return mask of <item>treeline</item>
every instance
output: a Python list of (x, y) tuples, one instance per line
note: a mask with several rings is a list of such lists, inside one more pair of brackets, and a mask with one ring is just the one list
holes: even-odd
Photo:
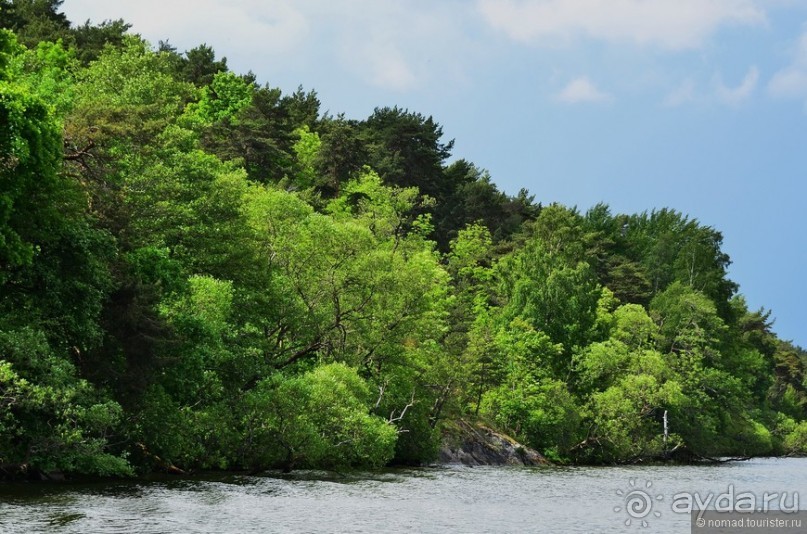
[[(806, 453), (807, 445), (805, 351), (775, 337), (767, 311), (750, 311), (727, 274), (721, 233), (671, 209), (619, 216), (601, 204), (584, 213), (560, 205), (540, 206), (525, 190), (513, 197), (501, 192), (486, 173), (464, 159), (449, 163), (452, 147), (433, 118), (398, 108), (379, 108), (364, 121), (322, 114), (316, 92), (301, 89), (289, 95), (234, 72), (205, 44), (182, 54), (165, 42), (153, 48), (121, 21), (71, 26), (54, 0), (0, 1), (0, 118), (0, 468), (6, 476), (57, 471), (80, 474), (124, 475), (155, 470), (375, 467), (430, 462), (438, 453), (442, 422), (458, 418), (483, 419), (561, 462), (607, 463), (649, 458)], [(671, 434), (664, 440), (665, 413)]]

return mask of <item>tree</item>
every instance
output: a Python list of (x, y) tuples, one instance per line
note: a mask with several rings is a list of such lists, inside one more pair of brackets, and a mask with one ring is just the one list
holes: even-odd
[(286, 471), (298, 467), (381, 467), (392, 458), (397, 432), (390, 422), (368, 413), (370, 402), (370, 390), (354, 369), (338, 363), (322, 366), (301, 376), (283, 380), (269, 379), (261, 383), (246, 399), (247, 410), (243, 415), (247, 452), (252, 467), (282, 466)]
[(537, 448), (556, 460), (564, 459), (574, 444), (579, 441), (578, 435), (580, 422), (579, 409), (565, 382), (552, 377), (552, 366), (562, 352), (562, 347), (552, 343), (548, 336), (535, 330), (523, 320), (515, 319), (508, 325), (500, 329), (494, 340), (495, 350), (499, 355), (502, 376), (501, 383), (483, 395), (481, 403), (481, 413), (526, 442), (529, 446)]
[(653, 294), (657, 294), (676, 281), (683, 283), (707, 295), (717, 306), (722, 318), (727, 319), (730, 312), (728, 302), (737, 289), (737, 285), (729, 280), (726, 271), (731, 259), (720, 249), (723, 235), (711, 228), (702, 226), (697, 222), (673, 210), (665, 209), (630, 217), (625, 224), (626, 238), (629, 244), (629, 257), (639, 257), (651, 283)]
[(88, 21), (71, 29), (70, 41), (75, 44), (78, 59), (85, 65), (99, 58), (103, 50), (107, 46), (120, 47), (124, 44), (127, 33), (132, 26), (121, 19), (104, 21), (94, 26)]
[(216, 61), (214, 49), (206, 44), (202, 44), (194, 48), (185, 52), (185, 57), (181, 64), (180, 77), (184, 80), (194, 84), (198, 87), (205, 87), (210, 85), (217, 74), (222, 73), (226, 73), (228, 70), (226, 57)]
[(323, 121), (321, 138), (322, 144), (317, 156), (315, 164), (320, 181), (317, 185), (317, 189), (328, 199), (339, 195), (342, 186), (350, 180), (356, 178), (368, 159), (367, 149), (359, 136), (359, 127), (357, 122), (347, 120), (340, 116), (335, 119)]
[(533, 203), (534, 198), (529, 196), (523, 189), (516, 197), (510, 197), (498, 189), (487, 172), (479, 169), (467, 160), (457, 160), (443, 170), (442, 186), (444, 190), (444, 196), (438, 197), (434, 212), (435, 231), (434, 238), (440, 250), (446, 251), (450, 242), (464, 226), (480, 222), (487, 227), (496, 243), (501, 243), (520, 231), (523, 223), (535, 218), (540, 210)]
[(417, 187), (422, 194), (438, 199), (446, 198), (442, 182), (443, 164), (450, 155), (454, 142), (442, 143), (442, 127), (431, 118), (394, 107), (395, 108), (376, 108), (374, 112), (363, 124), (363, 133), (369, 153), (369, 165), (390, 185), (401, 187)]
[(545, 246), (539, 239), (533, 238), (521, 249), (501, 260), (496, 268), (499, 298), (503, 305), (505, 317), (511, 318), (522, 317), (539, 330), (548, 334), (551, 340), (564, 346), (566, 356), (552, 363), (556, 378), (565, 377), (569, 363), (568, 356), (577, 348), (588, 344), (595, 322), (598, 302), (601, 290), (591, 269), (585, 262), (571, 263), (546, 251)]
[(6, 67), (0, 73), (0, 120), (5, 126), (0, 133), (0, 266), (4, 269), (30, 264), (35, 251), (34, 244), (46, 234), (48, 225), (58, 217), (55, 198), (64, 188), (58, 175), (61, 159), (61, 137), (58, 124), (51, 115), (45, 103), (15, 82), (9, 69), (9, 65), (15, 51), (19, 53), (13, 36), (8, 32), (0, 30), (0, 67)]
[(771, 447), (770, 435), (766, 428), (759, 423), (749, 409), (753, 402), (753, 375), (759, 372), (762, 361), (757, 353), (743, 352), (733, 355), (731, 345), (726, 343), (727, 327), (718, 314), (715, 304), (703, 294), (679, 282), (675, 282), (654, 298), (651, 304), (651, 313), (660, 328), (659, 346), (667, 355), (668, 366), (678, 375), (687, 402), (671, 413), (680, 434), (689, 448), (699, 454), (722, 454), (739, 447), (743, 454), (761, 454), (769, 451)]
[(0, 133), (0, 319), (0, 460), (4, 470), (42, 472), (55, 471), (124, 475), (132, 471), (118, 451), (111, 451), (107, 439), (117, 428), (122, 415), (120, 406), (79, 377), (71, 358), (81, 361), (83, 353), (99, 343), (98, 317), (110, 282), (106, 265), (110, 242), (108, 234), (90, 227), (83, 210), (83, 195), (61, 173), (61, 123), (43, 99), (47, 90), (30, 79), (19, 82), (11, 66), (22, 52), (9, 32), (0, 29), (0, 121), (5, 126)]
[(0, 29), (7, 29), (15, 32), (23, 45), (33, 48), (41, 41), (55, 41), (67, 37), (70, 25), (65, 15), (59, 11), (64, 0), (0, 0)]
[(18, 330), (0, 330), (0, 451), (0, 468), (5, 476), (17, 474), (44, 475), (53, 472), (94, 474), (104, 476), (124, 476), (132, 473), (132, 469), (120, 451), (112, 451), (108, 439), (121, 423), (122, 409), (117, 403), (105, 398), (86, 381), (78, 378), (75, 367), (66, 359), (54, 354), (42, 333), (25, 328)]
[(253, 87), (250, 104), (240, 109), (238, 113), (219, 122), (214, 123), (201, 132), (203, 147), (223, 159), (235, 161), (244, 166), (249, 178), (253, 181), (261, 183), (278, 183), (286, 176), (291, 176), (294, 172), (294, 155), (293, 146), (298, 137), (294, 133), (300, 126), (292, 116), (291, 101), (282, 96), (281, 90), (267, 87)]

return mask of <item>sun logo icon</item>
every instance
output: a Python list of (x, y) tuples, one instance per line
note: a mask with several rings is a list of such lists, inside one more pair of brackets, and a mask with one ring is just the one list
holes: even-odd
[(644, 489), (637, 488), (637, 484), (635, 479), (630, 479), (629, 482), (630, 487), (626, 490), (617, 490), (616, 494), (622, 498), (625, 503), (621, 506), (614, 507), (614, 511), (618, 513), (624, 510), (629, 517), (625, 522), (625, 526), (632, 526), (634, 519), (644, 528), (649, 526), (648, 518), (652, 515), (657, 518), (661, 518), (661, 511), (653, 511), (654, 501), (663, 501), (663, 495), (652, 496), (652, 482), (646, 481)]

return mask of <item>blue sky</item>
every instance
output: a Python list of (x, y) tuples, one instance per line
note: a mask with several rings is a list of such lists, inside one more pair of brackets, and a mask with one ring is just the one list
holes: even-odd
[(62, 7), (72, 22), (123, 18), (149, 41), (168, 40), (182, 52), (205, 41), (237, 72), (253, 71), (261, 82), (291, 92), (299, 85), (318, 92), (324, 110), (362, 120), (377, 106), (396, 105), (434, 117), (443, 127), (446, 139), (456, 138), (454, 154), (489, 170), (495, 182), (510, 194), (527, 187), (544, 204), (556, 201), (585, 210), (602, 200), (616, 212), (636, 212), (664, 207), (675, 208), (724, 233), (724, 249), (734, 260), (730, 273), (753, 308), (772, 309), (778, 334), (807, 348), (807, 218), (802, 205), (807, 188), (807, 0), (115, 0), (66, 0)]

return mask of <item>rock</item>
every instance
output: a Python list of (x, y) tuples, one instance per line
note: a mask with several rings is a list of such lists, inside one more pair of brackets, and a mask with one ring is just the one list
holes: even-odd
[(470, 466), (526, 466), (549, 465), (549, 461), (538, 452), (519, 443), (510, 437), (497, 432), (490, 428), (480, 424), (472, 424), (461, 420), (447, 426), (444, 432), (443, 441), (439, 461), (443, 464), (460, 464)]

